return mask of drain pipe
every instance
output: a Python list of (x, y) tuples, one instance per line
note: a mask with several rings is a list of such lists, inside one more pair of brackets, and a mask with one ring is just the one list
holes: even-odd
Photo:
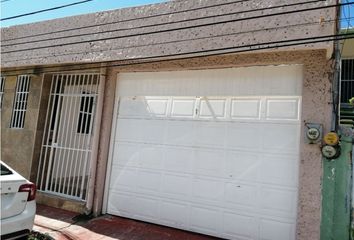
[[(340, 44), (339, 40), (335, 40), (334, 43), (334, 73), (332, 85), (332, 116), (331, 127), (331, 131), (337, 131), (338, 125), (338, 121), (339, 105), (340, 107), (339, 100), (339, 93), (340, 71), (340, 61), (341, 59)], [(340, 22), (339, 20), (341, 16), (340, 10), (341, 8), (340, 6), (336, 8), (336, 19), (337, 19), (335, 27), (335, 33), (338, 34), (340, 33)], [(340, 5), (340, 0), (337, 0), (336, 3)]]

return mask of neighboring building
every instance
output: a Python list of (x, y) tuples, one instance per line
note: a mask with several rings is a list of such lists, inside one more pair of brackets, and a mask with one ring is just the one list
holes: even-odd
[[(350, 145), (351, 149), (351, 153), (348, 155), (353, 158), (349, 162), (351, 165), (354, 164), (354, 144), (354, 102), (350, 103), (350, 100), (354, 98), (354, 39), (348, 39), (341, 42), (341, 48), (340, 61), (341, 65), (340, 88), (340, 97), (339, 118), (341, 126), (346, 129), (351, 128), (351, 138), (349, 138), (346, 144)], [(354, 238), (354, 223), (353, 219), (354, 215), (354, 191), (351, 189), (351, 240)], [(354, 32), (354, 28), (343, 31), (349, 34)], [(353, 188), (354, 184), (354, 178), (352, 177), (350, 187)], [(351, 168), (352, 174), (350, 175), (354, 176), (354, 167)], [(350, 192), (346, 193), (349, 199)], [(352, 141), (350, 144), (350, 139)]]
[[(350, 104), (349, 100), (354, 97), (354, 39), (348, 39), (344, 41), (344, 42), (341, 48), (341, 67), (340, 90), (340, 119), (341, 123), (347, 125), (354, 126), (354, 105)], [(348, 31), (349, 33), (354, 31), (353, 29)]]
[(322, 156), (319, 144), (310, 144), (305, 135), (309, 123), (321, 124), (324, 132), (331, 131), (333, 58), (333, 41), (313, 42), (317, 38), (335, 35), (335, 0), (301, 3), (274, 0), (260, 1), (191, 1), (178, 1), (71, 17), (1, 29), (2, 53), (1, 72), (4, 91), (1, 112), (1, 159), (38, 184), (40, 202), (80, 212), (107, 213), (226, 238), (239, 239), (320, 239)]

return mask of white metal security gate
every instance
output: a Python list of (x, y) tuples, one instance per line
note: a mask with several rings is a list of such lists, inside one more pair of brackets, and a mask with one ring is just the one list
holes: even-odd
[(45, 124), (39, 165), (37, 177), (37, 182), (39, 190), (79, 200), (86, 200), (87, 196), (90, 170), (90, 165), (92, 162), (92, 152), (94, 137), (94, 123), (97, 119), (96, 114), (96, 109), (99, 92), (100, 75), (95, 73), (93, 74), (56, 74), (52, 76), (52, 81)]

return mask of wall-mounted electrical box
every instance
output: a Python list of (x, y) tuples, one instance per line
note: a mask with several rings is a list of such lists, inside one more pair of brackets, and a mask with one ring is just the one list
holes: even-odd
[(320, 143), (322, 138), (323, 130), (322, 124), (314, 123), (305, 123), (305, 129), (304, 127), (305, 135), (304, 133), (305, 138), (305, 142), (309, 144), (313, 144)]
[(333, 159), (338, 158), (340, 154), (341, 149), (340, 146), (340, 138), (336, 132), (330, 132), (326, 134), (323, 139), (324, 145), (323, 145), (321, 150), (324, 157), (330, 160)]

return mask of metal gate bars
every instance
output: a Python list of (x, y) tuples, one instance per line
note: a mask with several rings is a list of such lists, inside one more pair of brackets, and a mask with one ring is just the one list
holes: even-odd
[(97, 107), (97, 101), (99, 94), (100, 74), (53, 74), (52, 79), (45, 124), (37, 177), (37, 184), (39, 190), (69, 198), (85, 201), (87, 198), (90, 168), (92, 161), (92, 150), (94, 137), (94, 132), (93, 127), (97, 117), (96, 111)]

